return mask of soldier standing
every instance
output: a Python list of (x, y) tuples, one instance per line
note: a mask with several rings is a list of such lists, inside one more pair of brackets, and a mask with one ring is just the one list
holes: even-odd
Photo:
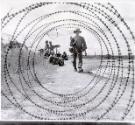
[(44, 56), (49, 56), (49, 44), (47, 40), (45, 42), (45, 50), (44, 48), (45, 51)]
[(79, 72), (83, 72), (82, 66), (83, 62), (82, 57), (82, 52), (85, 51), (86, 51), (87, 47), (85, 40), (82, 36), (78, 35), (81, 33), (80, 29), (77, 29), (73, 32), (75, 33), (75, 37), (71, 39), (70, 47), (71, 45), (73, 48), (73, 66), (76, 72), (77, 70), (76, 64), (77, 56), (79, 60), (78, 67)]
[(54, 48), (51, 41), (49, 43), (49, 51), (50, 55), (54, 55)]

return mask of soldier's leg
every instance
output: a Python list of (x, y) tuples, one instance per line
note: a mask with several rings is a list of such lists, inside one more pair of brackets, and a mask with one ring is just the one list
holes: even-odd
[(79, 62), (78, 65), (79, 71), (83, 71), (82, 68), (83, 61), (82, 60), (82, 52), (78, 53)]
[(75, 70), (77, 70), (76, 66), (77, 54), (78, 53), (73, 53), (73, 66)]

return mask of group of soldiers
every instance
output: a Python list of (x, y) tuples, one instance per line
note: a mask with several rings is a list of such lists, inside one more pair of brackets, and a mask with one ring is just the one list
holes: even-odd
[[(74, 31), (75, 35), (74, 37), (70, 37), (70, 47), (69, 51), (72, 53), (73, 59), (72, 63), (73, 63), (74, 70), (79, 72), (83, 72), (83, 67), (82, 69), (83, 61), (83, 53), (84, 51), (86, 56), (87, 55), (86, 51), (87, 47), (84, 37), (80, 36), (81, 31), (79, 28)], [(42, 51), (42, 54), (46, 57), (50, 57), (49, 62), (54, 64), (63, 65), (64, 65), (64, 60), (68, 60), (68, 57), (66, 52), (62, 52), (64, 53), (62, 54), (58, 52), (57, 53), (57, 48), (61, 46), (57, 45), (52, 45), (52, 42), (46, 41), (45, 43), (45, 47)], [(78, 68), (77, 65), (77, 57), (79, 61), (78, 64)], [(56, 53), (54, 50), (56, 47)]]
[(39, 50), (40, 56), (43, 55), (46, 57), (50, 57), (49, 56), (54, 54), (54, 50), (51, 40), (50, 43), (47, 39), (45, 42), (45, 47), (46, 48), (42, 49)]
[(56, 65), (63, 66), (64, 64), (64, 60), (68, 60), (68, 56), (66, 52), (64, 51), (62, 55), (60, 52), (59, 53), (57, 49), (61, 46), (59, 45), (53, 45), (51, 41), (50, 42), (46, 40), (45, 43), (45, 48), (44, 49), (40, 49), (39, 52), (40, 52), (40, 56), (44, 55), (43, 56), (44, 58), (48, 58), (49, 56), (49, 62), (54, 65)]
[[(59, 45), (53, 45), (51, 41), (49, 42), (47, 39), (45, 42), (45, 48), (44, 49), (40, 49), (40, 51), (39, 49), (40, 55), (44, 55), (44, 57), (47, 57), (55, 55), (56, 57), (60, 57), (60, 55), (63, 59), (64, 57), (64, 60), (68, 60), (68, 57), (66, 52), (64, 51), (62, 55), (61, 53), (57, 51), (57, 47), (58, 48), (61, 46)], [(55, 51), (56, 48), (56, 53)]]

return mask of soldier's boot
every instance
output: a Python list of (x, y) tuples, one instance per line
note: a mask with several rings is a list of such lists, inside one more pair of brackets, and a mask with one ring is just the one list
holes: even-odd
[(81, 68), (80, 67), (78, 72), (80, 72), (78, 73), (83, 72), (83, 69)]
[(74, 68), (74, 71), (77, 71), (77, 68)]
[(82, 63), (79, 63), (78, 66), (79, 71), (77, 72), (83, 72), (82, 65)]
[(74, 71), (77, 71), (76, 64), (77, 63), (73, 61), (72, 64), (73, 62)]

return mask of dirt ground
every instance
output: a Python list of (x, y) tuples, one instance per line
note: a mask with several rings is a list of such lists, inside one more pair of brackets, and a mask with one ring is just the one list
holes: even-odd
[[(65, 61), (65, 65), (62, 67), (55, 65), (50, 64), (45, 60), (39, 64), (35, 65), (35, 69), (33, 73), (32, 66), (31, 68), (31, 72), (24, 71), (23, 74), (17, 75), (19, 74), (10, 74), (14, 85), (8, 78), (7, 80), (10, 84), (10, 88), (14, 97), (12, 98), (11, 93), (3, 79), (2, 80), (2, 90), (8, 97), (12, 102), (16, 104), (14, 98), (15, 98), (20, 105), (24, 108), (25, 112), (20, 107), (15, 106), (8, 101), (3, 95), (2, 98), (2, 111), (1, 116), (3, 120), (37, 120), (38, 118), (33, 117), (27, 113), (25, 111), (26, 111), (37, 116), (42, 117), (46, 119), (54, 119), (59, 120), (64, 118), (70, 118), (70, 114), (77, 116), (74, 114), (84, 113), (84, 115), (79, 115), (76, 117), (72, 117), (71, 121), (72, 120), (90, 120), (94, 121), (100, 118), (103, 120), (115, 120), (113, 121), (121, 120), (121, 118), (124, 114), (129, 103), (132, 90), (132, 76), (129, 77), (128, 85), (126, 85), (126, 79), (127, 67), (122, 69), (124, 70), (123, 80), (121, 80), (121, 68), (118, 75), (118, 69), (115, 64), (115, 71), (114, 68), (108, 68), (112, 66), (112, 63), (109, 63), (109, 65), (106, 69), (107, 61), (102, 62), (102, 67), (100, 67), (100, 59), (84, 59), (84, 65), (83, 63), (84, 73), (79, 73), (74, 71), (72, 65), (72, 60), (70, 59), (67, 61)], [(125, 118), (125, 120), (134, 120), (135, 122), (134, 106)], [(55, 113), (50, 112), (50, 110), (56, 110), (65, 111), (68, 115), (62, 114), (64, 115), (58, 115)], [(35, 71), (37, 77), (40, 82), (37, 81), (34, 76)], [(58, 106), (53, 102), (57, 102)], [(123, 90), (125, 90), (123, 94)], [(27, 95), (26, 97), (23, 95)], [(24, 81), (23, 76), (25, 79)], [(63, 96), (60, 95), (67, 95)]]

